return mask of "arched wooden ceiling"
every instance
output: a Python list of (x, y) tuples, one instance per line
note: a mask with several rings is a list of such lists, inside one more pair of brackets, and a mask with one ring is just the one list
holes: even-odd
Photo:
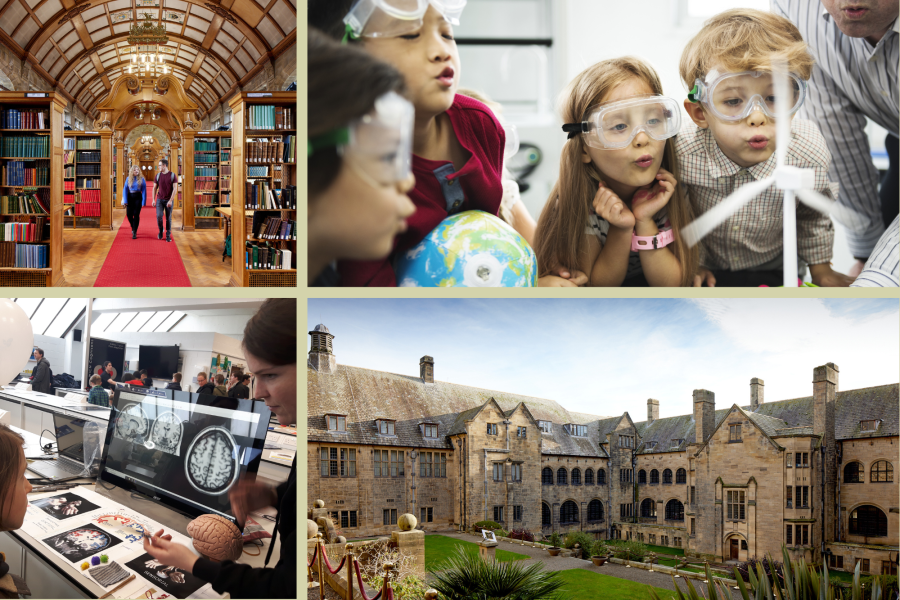
[(126, 40), (131, 26), (149, 13), (156, 24), (164, 24), (170, 41), (165, 49), (167, 62), (191, 98), (207, 112), (255, 75), (269, 59), (274, 59), (296, 39), (296, 0), (0, 0), (0, 40), (20, 57), (29, 61), (52, 86), (58, 86), (88, 113), (93, 114), (95, 105), (106, 96), (112, 84), (127, 66), (131, 49)]

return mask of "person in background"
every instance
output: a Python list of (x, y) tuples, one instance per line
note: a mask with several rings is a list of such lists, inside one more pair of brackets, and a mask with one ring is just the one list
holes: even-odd
[(163, 217), (165, 217), (166, 241), (171, 243), (171, 218), (174, 194), (177, 188), (177, 177), (174, 172), (168, 171), (168, 159), (160, 159), (158, 163), (158, 172), (156, 178), (156, 191), (153, 205), (156, 209), (158, 227), (159, 231), (158, 238), (161, 241), (163, 233)]
[(181, 383), (182, 379), (182, 373), (178, 372), (173, 374), (172, 381), (166, 385), (166, 389), (170, 389), (178, 391), (182, 391)]
[(144, 386), (143, 380), (140, 378), (140, 374), (136, 371), (132, 376), (132, 380), (126, 380), (125, 383), (128, 384), (138, 386)]
[(197, 393), (210, 394), (214, 394), (215, 386), (212, 382), (208, 380), (206, 372), (200, 372), (197, 376), (198, 386)]
[(43, 349), (35, 347), (34, 351), (34, 355), (37, 362), (32, 375), (32, 390), (44, 393), (49, 393), (51, 388), (51, 376), (50, 362), (45, 358)]
[(228, 391), (225, 384), (225, 378), (223, 374), (220, 373), (215, 376), (216, 385), (212, 393), (217, 396), (228, 396)]
[(148, 376), (147, 370), (143, 368), (140, 372), (140, 379), (142, 380), (144, 387), (150, 388), (153, 387), (152, 378)]
[[(33, 487), (25, 476), (27, 462), (25, 456), (23, 447), (24, 441), (22, 437), (7, 426), (0, 422), (0, 531), (12, 531), (20, 528), (24, 521), (28, 505), (28, 495)], [(5, 562), (5, 555), (0, 552), (0, 598), (19, 598), (20, 594), (26, 596), (31, 594), (25, 581), (9, 572), (11, 567)]]
[(900, 237), (900, 215), (897, 216), (889, 226), (870, 255), (863, 270), (850, 287), (900, 287), (900, 250), (898, 244)]
[(113, 389), (114, 384), (117, 383), (113, 377), (113, 369), (112, 365), (110, 361), (105, 361), (103, 364), (103, 370), (100, 374), (102, 381), (101, 386), (105, 389)]
[(138, 165), (134, 165), (131, 170), (125, 184), (122, 189), (122, 205), (126, 207), (126, 215), (132, 229), (132, 239), (136, 239), (136, 235), (139, 227), (141, 209), (146, 202), (146, 182)]
[(250, 396), (249, 389), (243, 382), (244, 380), (244, 376), (243, 372), (238, 370), (233, 372), (230, 379), (231, 386), (228, 392), (228, 396), (231, 398), (242, 399), (249, 399)]
[[(277, 507), (275, 531), (264, 563), (268, 565), (277, 536), (281, 535), (281, 554), (274, 568), (256, 568), (230, 561), (217, 562), (197, 556), (192, 549), (167, 539), (162, 529), (143, 541), (144, 550), (162, 564), (182, 569), (212, 584), (212, 588), (219, 594), (229, 593), (232, 598), (297, 598), (296, 481), (296, 456), (287, 480), (274, 488), (252, 477), (244, 477), (228, 492), (232, 510), (239, 523), (244, 524), (249, 513), (268, 506)], [(296, 423), (297, 413), (296, 358), (296, 298), (267, 299), (245, 327), (243, 341), (244, 354), (249, 366), (257, 376), (256, 394), (276, 416), (281, 425)]]
[(110, 407), (109, 395), (101, 385), (102, 379), (100, 375), (94, 374), (89, 381), (92, 387), (88, 397), (88, 401), (90, 404), (107, 407)]

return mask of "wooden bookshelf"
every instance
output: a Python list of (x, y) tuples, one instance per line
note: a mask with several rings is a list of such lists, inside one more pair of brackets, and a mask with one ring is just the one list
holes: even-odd
[(220, 140), (219, 159), (219, 207), (230, 207), (231, 203), (232, 165), (231, 157), (232, 141), (231, 132), (228, 132), (228, 137), (223, 136)]
[[(48, 215), (37, 215), (45, 218), (43, 239), (33, 242), (22, 242), (23, 246), (46, 246), (48, 266), (44, 268), (0, 267), (0, 287), (50, 287), (62, 284), (62, 256), (63, 252), (62, 229), (62, 186), (58, 184), (62, 179), (63, 112), (68, 103), (60, 94), (53, 92), (0, 92), (0, 115), (11, 109), (23, 111), (44, 111), (46, 120), (44, 129), (27, 128), (20, 129), (6, 128), (0, 129), (0, 149), (5, 138), (49, 138), (49, 150), (45, 156), (20, 157), (3, 155), (0, 159), (0, 173), (5, 173), (9, 164), (14, 161), (24, 162), (29, 169), (40, 160), (42, 168), (49, 165), (49, 177), (47, 185), (34, 186), (14, 185), (4, 177), (0, 182), (0, 196), (11, 196), (23, 194), (27, 190), (40, 194), (49, 210)], [(33, 215), (17, 214), (0, 215), (0, 223), (23, 222)]]
[[(192, 211), (196, 229), (222, 228), (224, 216), (214, 211), (221, 206), (220, 195), (221, 185), (221, 166), (220, 151), (223, 140), (227, 139), (230, 145), (231, 132), (209, 131), (200, 131), (195, 133), (192, 144), (193, 156), (193, 162), (194, 192), (192, 198), (193, 207)], [(201, 209), (210, 209), (202, 212), (210, 213), (200, 216)], [(200, 190), (200, 180), (205, 183)], [(228, 166), (230, 170), (230, 160)]]
[[(297, 245), (296, 240), (268, 240), (273, 248), (291, 250), (291, 269), (249, 269), (245, 263), (245, 247), (247, 242), (254, 242), (254, 232), (249, 231), (247, 221), (250, 214), (270, 213), (285, 220), (297, 221), (297, 208), (286, 210), (253, 210), (247, 207), (247, 184), (262, 181), (267, 181), (271, 189), (283, 189), (287, 185), (297, 186), (296, 152), (289, 162), (283, 162), (283, 156), (267, 161), (249, 162), (252, 143), (265, 139), (281, 138), (287, 148), (286, 136), (297, 136), (296, 92), (242, 92), (233, 97), (229, 104), (232, 110), (232, 130), (231, 134), (233, 145), (231, 153), (232, 175), (231, 181), (232, 235), (232, 273), (230, 285), (237, 287), (297, 287)], [(258, 107), (268, 106), (291, 110), (292, 118), (281, 127), (265, 128), (259, 126), (259, 121), (250, 121), (258, 116)], [(267, 175), (257, 176), (248, 176), (248, 167), (268, 166)]]
[[(99, 132), (66, 131), (64, 135), (64, 203), (66, 207), (64, 222), (64, 228), (100, 228), (105, 205), (110, 203), (110, 186), (113, 182), (108, 182), (104, 195), (102, 169), (102, 141)], [(86, 202), (84, 196), (92, 196)]]

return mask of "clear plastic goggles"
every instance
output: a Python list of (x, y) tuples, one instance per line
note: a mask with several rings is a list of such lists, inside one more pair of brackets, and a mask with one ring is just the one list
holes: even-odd
[(659, 95), (645, 95), (620, 101), (592, 106), (587, 110), (582, 122), (574, 124), (565, 124), (562, 130), (569, 133), (569, 139), (581, 132), (585, 144), (591, 147), (601, 149), (621, 149), (627, 147), (641, 131), (653, 139), (660, 141), (673, 137), (679, 132), (681, 124), (680, 106), (674, 99)]
[(508, 123), (504, 123), (503, 128), (505, 132), (505, 137), (504, 158), (508, 159), (518, 152), (520, 145), (519, 134), (518, 136), (517, 128), (514, 124)]
[[(698, 78), (695, 82), (695, 86), (688, 95), (688, 99), (693, 102), (700, 102), (719, 118), (726, 121), (734, 121), (743, 120), (758, 108), (767, 116), (772, 119), (776, 118), (774, 85), (771, 72), (761, 71), (729, 73), (718, 75), (712, 72), (706, 76), (708, 81), (712, 78), (712, 82), (704, 83)], [(792, 72), (787, 74), (792, 97), (789, 101), (789, 115), (796, 113), (804, 101), (807, 89), (807, 82)]]
[(376, 100), (374, 108), (370, 113), (339, 130), (330, 132), (308, 142), (308, 155), (323, 147), (335, 147), (344, 160), (365, 177), (380, 185), (388, 185), (408, 179), (411, 171), (412, 155), (412, 138), (414, 119), (414, 107), (409, 101), (394, 92), (388, 92)]
[(451, 24), (458, 25), (461, 14), (466, 4), (466, 0), (358, 0), (344, 19), (346, 32), (345, 41), (349, 35), (355, 39), (362, 37), (396, 37), (416, 30), (422, 25), (429, 3)]

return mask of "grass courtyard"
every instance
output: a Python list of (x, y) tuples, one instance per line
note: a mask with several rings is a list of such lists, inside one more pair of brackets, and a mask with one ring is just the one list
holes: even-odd
[[(435, 571), (438, 565), (454, 552), (457, 546), (461, 546), (473, 553), (478, 553), (478, 546), (476, 543), (457, 539), (441, 535), (435, 534), (433, 535), (425, 535), (425, 565), (426, 571)], [(496, 559), (501, 562), (516, 560), (521, 560), (530, 558), (526, 555), (498, 549), (496, 551)]]
[[(582, 569), (571, 569), (558, 572), (565, 583), (561, 595), (567, 599), (577, 600), (646, 600), (649, 596), (647, 592), (647, 585)], [(662, 600), (675, 599), (675, 592), (659, 588), (653, 588)]]

